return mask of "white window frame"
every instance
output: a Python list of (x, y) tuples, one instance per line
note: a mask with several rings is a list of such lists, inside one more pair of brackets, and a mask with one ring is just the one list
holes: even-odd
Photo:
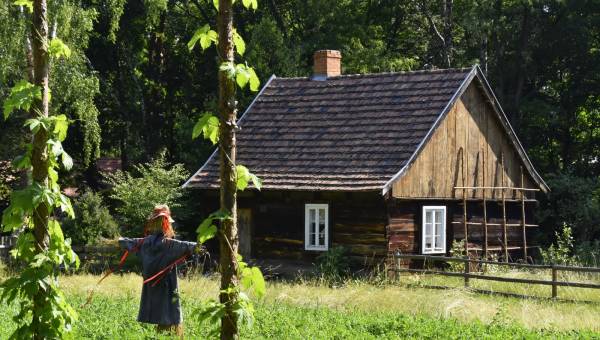
[[(446, 218), (446, 206), (423, 206), (422, 211), (422, 245), (421, 250), (422, 254), (446, 254), (446, 235), (447, 231)], [(438, 211), (442, 210), (442, 219), (441, 223), (442, 235), (442, 243), (441, 247), (436, 247), (435, 240), (435, 212), (433, 215), (433, 231), (432, 240), (433, 248), (426, 248), (426, 211)]]
[[(328, 204), (311, 204), (305, 204), (305, 250), (324, 251), (328, 251), (329, 239), (329, 213)], [(310, 243), (309, 211), (313, 210), (321, 210), (322, 208), (325, 212), (325, 231), (324, 244), (316, 246), (313, 244), (317, 242)], [(319, 233), (315, 232), (315, 237), (318, 241), (318, 234)]]

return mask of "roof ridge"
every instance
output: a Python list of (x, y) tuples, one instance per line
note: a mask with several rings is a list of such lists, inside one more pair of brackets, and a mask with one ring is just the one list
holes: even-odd
[[(469, 67), (457, 68), (433, 69), (427, 69), (404, 71), (394, 71), (373, 73), (351, 74), (343, 74), (336, 76), (328, 77), (326, 80), (342, 79), (347, 78), (362, 78), (382, 76), (387, 76), (400, 75), (407, 74), (405, 75), (424, 74), (439, 73), (468, 72), (472, 70), (473, 66)], [(277, 80), (311, 80), (311, 76), (303, 76), (301, 77), (278, 77)]]

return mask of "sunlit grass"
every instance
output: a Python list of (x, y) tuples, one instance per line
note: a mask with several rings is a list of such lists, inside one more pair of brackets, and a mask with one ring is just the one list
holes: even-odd
[[(312, 308), (324, 307), (344, 312), (351, 312), (357, 310), (368, 312), (396, 312), (414, 315), (424, 315), (432, 317), (453, 318), (467, 322), (478, 320), (484, 323), (489, 323), (500, 314), (510, 322), (532, 329), (544, 329), (573, 330), (584, 329), (600, 331), (600, 290), (559, 287), (559, 298), (575, 300), (569, 301), (547, 299), (550, 295), (550, 287), (477, 280), (471, 280), (471, 288), (524, 295), (537, 295), (544, 298), (524, 298), (495, 295), (488, 295), (464, 289), (462, 279), (427, 275), (410, 275), (404, 274), (398, 283), (375, 285), (356, 280), (349, 281), (337, 289), (316, 281), (278, 282), (269, 282), (265, 302), (271, 304), (283, 303)], [(97, 288), (96, 296), (138, 298), (141, 288), (141, 279), (137, 274), (111, 275)], [(183, 297), (198, 300), (217, 297), (218, 281), (216, 277), (195, 277), (180, 279), (180, 289)], [(76, 275), (62, 278), (62, 285), (69, 294), (84, 295), (94, 286), (99, 276), (87, 275)], [(530, 273), (516, 272), (493, 274), (517, 277), (532, 277)], [(432, 289), (427, 286), (443, 286), (454, 287), (447, 289)], [(594, 301), (589, 303), (579, 301)]]
[[(245, 338), (349, 338), (403, 338), (442, 337), (457, 338), (485, 336), (515, 338), (537, 338), (542, 335), (551, 338), (562, 338), (573, 333), (552, 333), (556, 331), (600, 332), (600, 292), (563, 288), (559, 289), (559, 294), (575, 299), (597, 301), (588, 303), (536, 298), (522, 298), (483, 294), (464, 289), (462, 279), (404, 274), (399, 281), (375, 284), (359, 280), (351, 280), (335, 288), (317, 280), (285, 282), (272, 281), (268, 283), (267, 294), (264, 300), (257, 302), (257, 327), (245, 331)], [(61, 285), (69, 300), (81, 315), (74, 332), (82, 338), (108, 339), (116, 337), (131, 339), (154, 337), (153, 328), (136, 322), (142, 278), (136, 274), (111, 275), (100, 286), (95, 287), (99, 276), (86, 274), (61, 277)], [(190, 316), (201, 301), (216, 297), (218, 292), (218, 276), (181, 278), (180, 285), (186, 330), (190, 338), (202, 338), (207, 330)], [(550, 295), (550, 287), (521, 287), (514, 284), (471, 280), (471, 286), (480, 289), (503, 291), (529, 295), (535, 293), (545, 297)], [(16, 310), (14, 306), (0, 310), (0, 320), (8, 325), (0, 333), (0, 338), (4, 338), (13, 326), (10, 316)], [(90, 305), (82, 307), (89, 290), (96, 287), (95, 295)], [(525, 277), (532, 273), (507, 272), (493, 274)], [(600, 337), (598, 333), (575, 333), (581, 337)], [(447, 289), (434, 289), (429, 286), (455, 286)]]

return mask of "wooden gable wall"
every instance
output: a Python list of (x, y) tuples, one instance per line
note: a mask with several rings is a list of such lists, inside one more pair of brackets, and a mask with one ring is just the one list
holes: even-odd
[[(521, 173), (520, 166), (523, 166), (525, 187), (538, 188), (525, 169), (522, 161), (481, 88), (473, 81), (437, 127), (430, 139), (404, 175), (393, 183), (392, 196), (398, 198), (441, 198), (445, 199), (462, 198), (463, 190), (454, 190), (454, 186), (496, 186), (521, 187)], [(491, 199), (501, 199), (501, 190), (486, 190), (486, 198)], [(467, 194), (470, 199), (483, 197), (483, 190), (468, 190)], [(506, 198), (518, 198), (517, 193), (506, 191)], [(463, 184), (463, 170), (461, 162), (464, 149), (464, 170), (465, 183)], [(501, 165), (502, 153), (504, 157), (504, 170)], [(504, 173), (504, 185), (501, 184)], [(528, 197), (532, 197), (531, 192)]]

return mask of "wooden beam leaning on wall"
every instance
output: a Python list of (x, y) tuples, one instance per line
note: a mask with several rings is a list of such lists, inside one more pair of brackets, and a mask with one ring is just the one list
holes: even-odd
[(467, 210), (467, 189), (465, 180), (465, 171), (464, 162), (465, 160), (464, 149), (461, 148), (461, 164), (462, 178), (463, 190), (462, 188), (463, 196), (463, 216), (464, 238), (464, 243), (465, 255), (467, 256), (469, 255), (468, 251), (468, 233)]
[(483, 178), (482, 183), (483, 189), (482, 187), (483, 195), (482, 193), (483, 199), (483, 228), (484, 236), (483, 253), (483, 257), (486, 261), (488, 258), (488, 236), (487, 213), (487, 204), (485, 183), (486, 175), (485, 154), (482, 158), (482, 170)]
[(508, 262), (508, 250), (507, 231), (506, 212), (505, 189), (505, 171), (504, 154), (505, 153), (501, 152), (501, 177), (502, 183), (501, 181), (502, 188), (501, 195), (502, 201), (503, 229), (503, 236), (504, 258), (504, 262)]
[[(528, 261), (526, 233), (526, 226), (525, 203), (525, 197), (526, 191), (522, 190), (521, 191), (521, 214), (522, 230), (523, 252), (523, 257), (526, 264)], [(523, 168), (524, 167), (520, 166), (521, 180), (520, 186), (523, 188), (524, 186), (524, 177)]]

